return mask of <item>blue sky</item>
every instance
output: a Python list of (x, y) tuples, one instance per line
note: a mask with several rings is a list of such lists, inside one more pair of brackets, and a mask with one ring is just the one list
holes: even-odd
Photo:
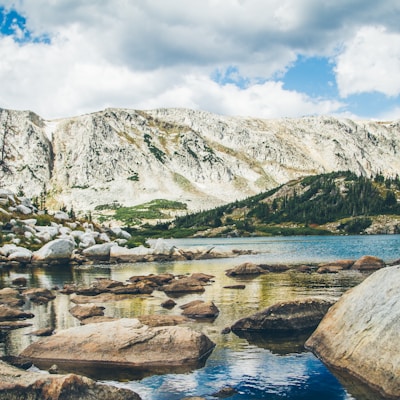
[(94, 0), (80, 1), (20, 0), (0, 2), (0, 108), (29, 109), (47, 118), (66, 117), (113, 107), (145, 109), (160, 107), (184, 107), (204, 110), (221, 114), (266, 118), (297, 117), (307, 115), (329, 115), (370, 119), (400, 119), (400, 6), (397, 1), (373, 2), (369, 0), (339, 0), (335, 3), (325, 0), (191, 0), (190, 5), (184, 0), (129, 2), (106, 0), (100, 4)]

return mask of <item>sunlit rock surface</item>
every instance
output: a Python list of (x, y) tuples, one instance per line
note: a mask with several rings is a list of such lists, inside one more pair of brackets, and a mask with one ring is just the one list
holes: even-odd
[(346, 292), (340, 299), (328, 312), (316, 330), (305, 344), (310, 349), (329, 366), (348, 372), (373, 387), (378, 389), (381, 393), (391, 398), (400, 399), (400, 354), (398, 344), (400, 328), (400, 265), (384, 268), (374, 273), (363, 282), (354, 288)]
[(112, 109), (70, 118), (48, 121), (29, 111), (12, 111), (0, 109), (0, 127), (11, 127), (6, 136), (8, 173), (2, 178), (4, 186), (16, 190), (21, 184), (26, 193), (38, 196), (45, 187), (52, 196), (54, 204), (72, 206), (77, 210), (93, 210), (96, 205), (111, 204), (116, 201), (124, 205), (137, 205), (153, 199), (163, 198), (185, 202), (192, 211), (207, 208), (250, 196), (301, 176), (340, 170), (348, 170), (370, 176), (379, 173), (394, 177), (400, 169), (399, 147), (400, 149), (399, 121), (387, 122), (357, 121), (341, 118), (323, 117), (265, 120), (252, 118), (226, 117), (205, 112), (182, 109), (162, 109), (147, 111)]

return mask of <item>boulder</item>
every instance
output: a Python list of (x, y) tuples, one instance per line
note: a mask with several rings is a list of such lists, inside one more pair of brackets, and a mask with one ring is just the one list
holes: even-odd
[(318, 266), (317, 273), (333, 273), (338, 272), (342, 270), (346, 270), (350, 269), (353, 265), (355, 261), (350, 259), (341, 259), (343, 260), (338, 260), (326, 263), (320, 264)]
[(26, 287), (27, 285), (27, 279), (25, 277), (21, 276), (16, 278), (15, 277), (12, 281), (12, 284), (16, 286), (22, 287)]
[(17, 248), (19, 249), (13, 252), (7, 257), (9, 261), (15, 261), (21, 263), (29, 263), (31, 260), (33, 253), (29, 249), (21, 248)]
[(127, 248), (116, 245), (110, 248), (110, 261), (133, 262), (142, 260), (146, 260), (146, 256), (153, 254), (153, 250), (143, 246), (139, 246), (135, 248)]
[(53, 216), (54, 218), (55, 219), (61, 221), (66, 221), (70, 219), (68, 213), (61, 211), (56, 211)]
[(0, 290), (0, 304), (2, 304), (6, 305), (10, 307), (17, 307), (22, 306), (25, 302), (21, 296), (18, 290), (10, 288), (4, 288)]
[(20, 319), (25, 319), (32, 318), (35, 316), (31, 313), (12, 308), (5, 305), (0, 305), (0, 321), (8, 321)]
[(144, 325), (137, 319), (121, 319), (116, 321), (84, 325), (60, 331), (49, 337), (43, 338), (27, 347), (19, 356), (24, 360), (29, 360), (40, 367), (46, 365), (50, 366), (55, 363), (60, 366), (65, 362), (90, 365), (94, 367), (106, 367), (111, 369), (114, 374), (117, 367), (129, 368), (132, 373), (145, 370), (149, 372), (171, 372), (176, 368), (180, 370), (189, 370), (195, 367), (203, 366), (215, 345), (206, 335), (186, 327), (175, 326), (159, 327), (151, 327)]
[(182, 314), (187, 317), (196, 319), (211, 318), (215, 318), (219, 315), (219, 310), (211, 300), (206, 302), (202, 301), (194, 301), (181, 306), (180, 308), (183, 309)]
[(111, 230), (112, 234), (118, 238), (129, 240), (131, 237), (131, 235), (126, 231), (119, 227), (112, 227)]
[(0, 386), (1, 398), (9, 400), (32, 399), (49, 399), (92, 400), (96, 399), (101, 400), (140, 400), (140, 396), (131, 390), (100, 384), (86, 377), (80, 376), (74, 374), (62, 375), (51, 375), (38, 372), (26, 371), (12, 366), (0, 360)]
[(171, 299), (167, 299), (167, 300), (161, 303), (161, 307), (168, 309), (171, 309), (175, 307), (177, 303), (173, 300)]
[(175, 276), (173, 274), (167, 273), (162, 273), (164, 274), (160, 274), (154, 275), (155, 274), (145, 275), (133, 276), (129, 278), (129, 281), (134, 283), (142, 281), (154, 282), (155, 286), (161, 286), (165, 284), (169, 283), (174, 280)]
[(178, 325), (180, 324), (189, 322), (189, 319), (184, 316), (168, 315), (144, 315), (138, 317), (139, 320), (142, 324), (147, 325), (151, 327), (162, 326), (171, 326)]
[(22, 204), (20, 204), (16, 206), (16, 211), (25, 215), (31, 214), (32, 213), (32, 209)]
[(227, 270), (226, 273), (227, 276), (232, 276), (251, 275), (259, 275), (266, 272), (265, 271), (265, 270), (259, 266), (253, 263), (247, 262), (242, 264), (241, 264), (232, 269)]
[(115, 246), (115, 243), (104, 243), (102, 244), (96, 244), (86, 248), (82, 251), (83, 255), (91, 259), (102, 260), (100, 261), (109, 260), (110, 256), (110, 251), (111, 247)]
[(203, 273), (192, 273), (190, 277), (197, 280), (204, 282), (209, 282), (216, 276), (212, 275)]
[(388, 267), (375, 272), (354, 288), (347, 291), (328, 312), (316, 330), (306, 342), (306, 347), (312, 351), (329, 366), (339, 370), (345, 371), (358, 378), (372, 387), (379, 390), (385, 397), (400, 399), (400, 354), (398, 348), (398, 340), (400, 329), (400, 265)]
[(74, 317), (80, 320), (83, 320), (87, 318), (98, 316), (104, 316), (104, 307), (95, 305), (93, 304), (88, 304), (86, 305), (77, 305), (71, 308), (69, 311)]
[(65, 262), (70, 260), (72, 253), (74, 249), (74, 244), (72, 241), (64, 239), (56, 239), (47, 243), (37, 251), (33, 253), (32, 258), (32, 262), (42, 262), (42, 263), (55, 261), (58, 262)]
[(383, 260), (377, 257), (373, 256), (366, 255), (355, 261), (351, 268), (355, 270), (364, 271), (374, 271), (382, 268), (386, 266)]
[(80, 240), (79, 244), (79, 248), (84, 249), (95, 245), (96, 243), (94, 235), (90, 232), (88, 233), (84, 233), (84, 234), (80, 236), (79, 240)]
[(183, 278), (175, 280), (168, 284), (163, 286), (162, 289), (165, 293), (185, 293), (204, 292), (205, 288), (204, 287), (205, 283), (196, 279), (189, 277), (183, 277)]
[(30, 299), (30, 301), (31, 301), (35, 303), (42, 303), (40, 304), (46, 303), (56, 297), (51, 290), (44, 288), (33, 288), (22, 291), (22, 294)]
[(272, 334), (290, 334), (308, 331), (315, 329), (333, 302), (331, 301), (315, 298), (307, 298), (298, 300), (277, 303), (267, 308), (248, 317), (240, 319), (232, 325), (231, 330), (236, 333), (242, 331), (260, 331)]

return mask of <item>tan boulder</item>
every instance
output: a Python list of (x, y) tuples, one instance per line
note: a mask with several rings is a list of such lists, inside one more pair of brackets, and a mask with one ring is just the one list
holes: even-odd
[(258, 265), (254, 264), (255, 263), (246, 262), (226, 271), (226, 275), (228, 276), (232, 276), (251, 275), (259, 275), (266, 272), (265, 270)]
[(0, 321), (8, 321), (22, 319), (33, 318), (34, 316), (33, 314), (28, 312), (9, 307), (5, 305), (0, 305)]
[(205, 292), (205, 282), (189, 277), (183, 277), (183, 278), (175, 280), (168, 284), (163, 286), (162, 289), (167, 293), (182, 293)]
[(329, 366), (345, 371), (377, 389), (384, 395), (391, 398), (400, 398), (400, 353), (398, 347), (398, 341), (400, 329), (400, 266), (395, 266), (382, 269), (374, 273), (357, 286), (346, 292), (328, 312), (310, 338), (306, 342), (307, 348), (311, 350)]
[(157, 372), (166, 371), (170, 372), (175, 368), (188, 370), (195, 367), (202, 366), (215, 346), (213, 342), (206, 336), (189, 328), (177, 326), (157, 327), (151, 327), (144, 325), (137, 319), (122, 319), (115, 321), (84, 325), (60, 331), (49, 337), (43, 338), (27, 347), (20, 355), (22, 359), (31, 361), (40, 366), (49, 366), (55, 363), (60, 366), (64, 363), (86, 365), (96, 367), (110, 368), (112, 372), (119, 367), (128, 368), (132, 373), (145, 370)]
[(374, 271), (382, 268), (386, 266), (383, 260), (377, 257), (367, 255), (362, 257), (356, 261), (355, 262), (351, 268), (356, 270), (363, 271)]
[(83, 320), (87, 318), (98, 316), (104, 316), (104, 307), (95, 305), (93, 304), (88, 304), (86, 305), (76, 305), (69, 310), (70, 313), (76, 318), (80, 320)]
[(354, 260), (350, 260), (342, 259), (344, 260), (340, 260), (329, 262), (330, 263), (325, 263), (318, 265), (317, 273), (336, 273), (343, 270), (347, 270), (351, 268), (354, 264)]
[(81, 400), (141, 400), (140, 396), (134, 392), (127, 389), (113, 387), (97, 383), (91, 379), (73, 374), (63, 375), (49, 375), (38, 372), (26, 371), (12, 366), (0, 360), (0, 386), (1, 398), (10, 400), (29, 399), (58, 399)]
[(196, 300), (189, 303), (183, 305), (179, 308), (183, 309), (182, 314), (187, 317), (196, 319), (209, 318), (215, 318), (219, 315), (219, 310), (211, 300), (206, 302), (201, 300)]
[(4, 288), (0, 290), (0, 304), (3, 304), (12, 307), (18, 307), (24, 304), (25, 302), (20, 295), (19, 291), (15, 289), (9, 288)]

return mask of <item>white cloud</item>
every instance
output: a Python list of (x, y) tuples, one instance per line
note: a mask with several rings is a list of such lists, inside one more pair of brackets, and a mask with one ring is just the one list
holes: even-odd
[[(299, 55), (334, 57), (340, 44), (347, 43), (338, 59), (337, 77), (342, 96), (368, 89), (365, 80), (374, 81), (374, 90), (397, 91), (396, 77), (386, 77), (380, 81), (372, 73), (368, 61), (374, 53), (396, 68), (396, 56), (390, 57), (388, 46), (383, 44), (384, 39), (397, 40), (397, 34), (386, 31), (369, 33), (359, 28), (378, 21), (394, 29), (398, 28), (396, 16), (400, 10), (397, 0), (378, 2), (370, 0), (269, 0), (192, 0), (189, 7), (186, 0), (101, 1), (101, 7), (97, 0), (80, 1), (76, 0), (4, 0), (4, 5), (13, 6), (26, 17), (26, 27), (33, 37), (49, 36), (50, 43), (16, 43), (9, 37), (0, 36), (0, 107), (31, 109), (46, 117), (68, 116), (110, 107), (148, 108), (177, 106), (203, 109), (220, 113), (271, 117), (340, 112), (344, 105), (334, 100), (311, 98), (299, 92), (285, 90), (277, 79), (290, 67)], [(239, 74), (248, 85), (243, 88), (214, 82), (210, 78), (216, 70), (223, 71), (232, 66), (237, 68)], [(351, 68), (363, 67), (364, 85)], [(379, 49), (372, 49), (367, 42), (372, 38)], [(350, 56), (357, 56), (353, 67)], [(398, 41), (394, 53), (398, 55)]]
[(338, 56), (336, 69), (337, 81), (341, 96), (346, 97), (352, 94), (375, 91), (383, 93), (389, 96), (395, 96), (400, 94), (400, 33), (393, 33), (389, 32), (383, 27), (364, 27), (358, 31), (357, 35), (346, 44), (343, 52)]

